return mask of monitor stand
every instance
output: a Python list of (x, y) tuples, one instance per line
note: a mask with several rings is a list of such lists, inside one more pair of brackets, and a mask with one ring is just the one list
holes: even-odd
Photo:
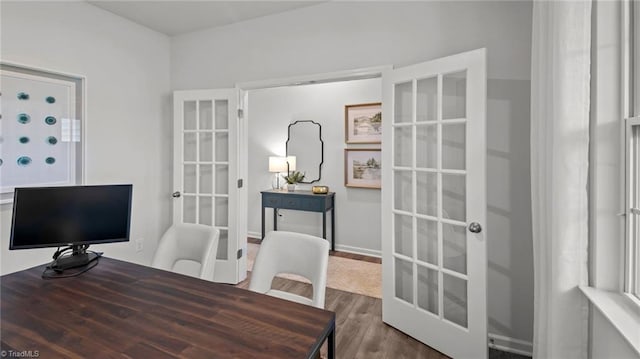
[(51, 265), (51, 269), (57, 272), (60, 272), (69, 269), (88, 265), (90, 263), (98, 258), (100, 256), (98, 254), (91, 252), (87, 252), (88, 245), (73, 245), (69, 247), (72, 249), (72, 253), (69, 255), (58, 257)]

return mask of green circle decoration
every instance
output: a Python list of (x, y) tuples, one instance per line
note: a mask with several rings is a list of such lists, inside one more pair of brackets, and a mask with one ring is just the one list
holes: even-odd
[(20, 166), (28, 166), (32, 161), (30, 157), (26, 156), (22, 156), (17, 159), (17, 164)]
[(17, 98), (20, 100), (28, 100), (29, 98), (29, 94), (28, 94), (24, 92), (20, 92), (17, 94)]
[(56, 145), (58, 142), (57, 138), (53, 136), (49, 136), (48, 138), (47, 136), (47, 143), (49, 143), (51, 145)]
[(29, 142), (30, 141), (29, 137), (25, 136), (23, 136), (19, 138), (19, 142), (22, 144), (25, 144)]
[(51, 116), (47, 116), (45, 119), (45, 123), (48, 125), (52, 125), (56, 124), (57, 121), (55, 117)]
[(52, 104), (56, 102), (56, 101), (55, 97), (51, 96), (47, 96), (49, 97), (45, 97), (47, 98), (45, 99), (47, 103)]
[(0, 167), (1, 165), (2, 167), (3, 161), (0, 157)]
[(54, 157), (47, 157), (45, 160), (46, 163), (50, 165), (54, 164), (56, 160), (55, 159)]
[(29, 115), (25, 113), (21, 113), (17, 115), (17, 121), (22, 124), (26, 124), (30, 122), (30, 118), (31, 119)]

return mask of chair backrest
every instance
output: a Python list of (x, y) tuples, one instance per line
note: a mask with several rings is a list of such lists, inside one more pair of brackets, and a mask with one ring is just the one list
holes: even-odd
[(198, 224), (184, 224), (175, 224), (168, 229), (161, 238), (152, 263), (152, 267), (170, 271), (174, 271), (175, 264), (180, 260), (190, 260), (200, 263), (200, 269), (199, 278), (209, 280), (213, 280), (219, 237), (219, 230), (210, 226)]
[(300, 275), (311, 281), (313, 288), (313, 295), (311, 299), (311, 305), (320, 308), (324, 308), (329, 253), (329, 243), (325, 239), (305, 234), (282, 231), (273, 231), (267, 233), (261, 244), (253, 267), (249, 289), (257, 292), (266, 293), (270, 291), (273, 278), (280, 273), (286, 273)]

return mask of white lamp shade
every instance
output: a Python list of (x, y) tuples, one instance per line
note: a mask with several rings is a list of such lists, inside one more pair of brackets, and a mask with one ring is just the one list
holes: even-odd
[(275, 172), (273, 173), (283, 172), (287, 172), (287, 158), (285, 157), (270, 156), (269, 159), (269, 172)]
[(288, 156), (286, 158), (286, 162), (289, 164), (288, 169), (289, 167), (289, 171), (295, 171), (296, 169), (296, 156)]

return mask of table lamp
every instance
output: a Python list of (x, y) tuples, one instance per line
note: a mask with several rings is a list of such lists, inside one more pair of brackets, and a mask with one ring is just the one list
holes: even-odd
[(280, 187), (279, 179), (282, 172), (287, 172), (287, 157), (269, 156), (269, 172), (274, 173), (275, 178), (272, 181), (272, 189), (279, 189)]

